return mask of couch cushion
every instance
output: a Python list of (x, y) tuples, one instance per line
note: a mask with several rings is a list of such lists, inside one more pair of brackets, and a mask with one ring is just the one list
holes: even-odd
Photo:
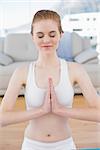
[(5, 40), (4, 48), (4, 52), (10, 56), (15, 60), (13, 61), (28, 61), (37, 59), (38, 52), (34, 44), (33, 43), (31, 35), (27, 33), (23, 34), (24, 33), (13, 33), (15, 34), (11, 34), (7, 35), (7, 36)]
[(64, 33), (61, 38), (58, 49), (57, 48), (57, 53), (60, 58), (63, 58), (68, 61), (72, 61), (73, 60), (72, 51), (71, 37), (71, 33), (69, 32), (64, 32)]
[(87, 50), (86, 50), (82, 52), (74, 58), (75, 61), (79, 63), (86, 63), (86, 62), (95, 58), (99, 55), (98, 54), (95, 50), (89, 49)]
[(99, 60), (98, 57), (95, 57), (95, 58), (87, 61), (86, 63), (89, 64), (99, 64)]
[(0, 65), (8, 65), (12, 63), (13, 61), (13, 59), (11, 57), (0, 52)]
[(71, 35), (72, 41), (72, 54), (74, 58), (76, 56), (83, 51), (83, 46), (82, 48), (83, 44), (82, 46), (83, 42), (83, 41), (82, 37), (77, 34), (78, 33), (72, 32), (72, 37)]
[(4, 48), (4, 38), (0, 37), (0, 52), (3, 52)]
[(90, 39), (86, 38), (83, 38), (82, 49), (85, 50), (90, 49), (91, 48), (91, 44)]
[(100, 87), (100, 65), (98, 64), (91, 64), (93, 65), (89, 64), (85, 63), (87, 64), (82, 64), (82, 65), (85, 69), (89, 75), (90, 78), (95, 88), (96, 87)]
[(26, 61), (28, 62), (16, 62), (9, 64), (11, 65), (4, 66), (0, 65), (0, 91), (2, 89), (6, 89), (8, 86), (9, 81), (12, 75), (16, 68), (20, 66), (25, 64), (29, 64), (31, 62)]

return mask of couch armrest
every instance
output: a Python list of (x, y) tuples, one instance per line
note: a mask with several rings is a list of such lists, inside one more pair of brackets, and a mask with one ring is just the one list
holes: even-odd
[(74, 57), (74, 61), (78, 63), (85, 63), (89, 61), (90, 60), (97, 58), (98, 54), (96, 51), (97, 50), (89, 49), (87, 50), (81, 52), (81, 53)]
[(13, 60), (10, 56), (3, 54), (5, 53), (0, 52), (0, 65), (5, 65), (3, 66), (11, 64), (13, 61)]
[[(99, 60), (98, 57), (94, 57), (96, 58), (91, 59), (86, 62), (88, 64), (99, 64)], [(84, 62), (84, 64), (85, 64), (85, 63)]]

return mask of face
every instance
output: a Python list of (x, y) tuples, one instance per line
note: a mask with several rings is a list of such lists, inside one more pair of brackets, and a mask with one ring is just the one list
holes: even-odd
[(50, 53), (55, 52), (58, 47), (59, 42), (60, 38), (60, 31), (59, 33), (57, 22), (53, 20), (49, 19), (47, 20), (42, 20), (37, 22), (33, 24), (33, 40), (35, 44), (39, 50), (40, 52), (45, 53)]

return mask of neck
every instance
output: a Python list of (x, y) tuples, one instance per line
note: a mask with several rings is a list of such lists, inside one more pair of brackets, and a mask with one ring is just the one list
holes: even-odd
[(57, 55), (55, 54), (56, 55), (52, 55), (48, 54), (50, 55), (43, 55), (41, 56), (40, 54), (37, 61), (37, 65), (41, 67), (46, 67), (55, 66), (59, 64), (59, 59)]

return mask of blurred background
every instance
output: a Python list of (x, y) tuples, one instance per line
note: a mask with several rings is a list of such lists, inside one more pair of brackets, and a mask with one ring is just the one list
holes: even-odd
[[(60, 46), (59, 45), (58, 55), (64, 59), (74, 61), (83, 64), (90, 76), (94, 86), (100, 89), (100, 0), (0, 0), (0, 86), (1, 84), (0, 90), (7, 88), (8, 82), (15, 68), (23, 62), (34, 60), (37, 58), (37, 51), (33, 44), (33, 42), (28, 35), (30, 35), (31, 23), (34, 15), (38, 10), (45, 9), (50, 9), (58, 12), (61, 17), (61, 20), (63, 31), (67, 34), (62, 38)], [(3, 84), (3, 79), (5, 81)], [(5, 92), (0, 92), (3, 93)]]
[(60, 15), (62, 19), (63, 30), (66, 31), (66, 30), (71, 31), (75, 31), (79, 33), (80, 35), (85, 36), (96, 36), (97, 32), (98, 34), (100, 23), (100, 0), (51, 0), (53, 1), (49, 0), (0, 0), (0, 36), (4, 36), (9, 32), (30, 32), (30, 25), (34, 14), (37, 10), (44, 9), (49, 9), (56, 10)]
[[(32, 38), (26, 33), (30, 33), (32, 19), (34, 14), (41, 9), (50, 9), (58, 12), (61, 17), (62, 25), (63, 29), (66, 33), (60, 44), (60, 51), (56, 51), (60, 53), (62, 48), (63, 54), (58, 55), (64, 55), (63, 57), (71, 58), (71, 60), (82, 64), (85, 68), (90, 77), (93, 84), (96, 89), (98, 94), (100, 94), (100, 0), (0, 0), (0, 103), (5, 93), (9, 83), (9, 81), (13, 73), (16, 68), (24, 63), (29, 63), (37, 58), (37, 51), (33, 43)], [(72, 120), (71, 124), (73, 131), (73, 136), (77, 145), (79, 148), (94, 147), (100, 149), (100, 128), (99, 124), (97, 124)], [(21, 127), (20, 123), (19, 125), (9, 127), (0, 131), (0, 149), (5, 150), (3, 149), (11, 150), (13, 146), (15, 150), (19, 150), (22, 141), (23, 135), (24, 123)], [(84, 97), (80, 96), (82, 90), (75, 84), (75, 94), (78, 94), (75, 98), (75, 105), (81, 106), (85, 106), (86, 104), (84, 100)], [(25, 106), (23, 102), (24, 98), (18, 98), (21, 100), (17, 102), (16, 109), (21, 109)], [(23, 86), (19, 94), (23, 95), (24, 91), (24, 87)]]
[(16, 32), (21, 33), (30, 32), (30, 27), (33, 16), (36, 11), (42, 9), (50, 9), (55, 10), (60, 14), (62, 21), (63, 30), (72, 32), (73, 31), (78, 33), (79, 35), (87, 37), (91, 39), (92, 45), (97, 46), (97, 43), (99, 43), (100, 35), (100, 28), (99, 30), (100, 22), (100, 0), (0, 0), (0, 36), (4, 37), (9, 33), (14, 33)]

